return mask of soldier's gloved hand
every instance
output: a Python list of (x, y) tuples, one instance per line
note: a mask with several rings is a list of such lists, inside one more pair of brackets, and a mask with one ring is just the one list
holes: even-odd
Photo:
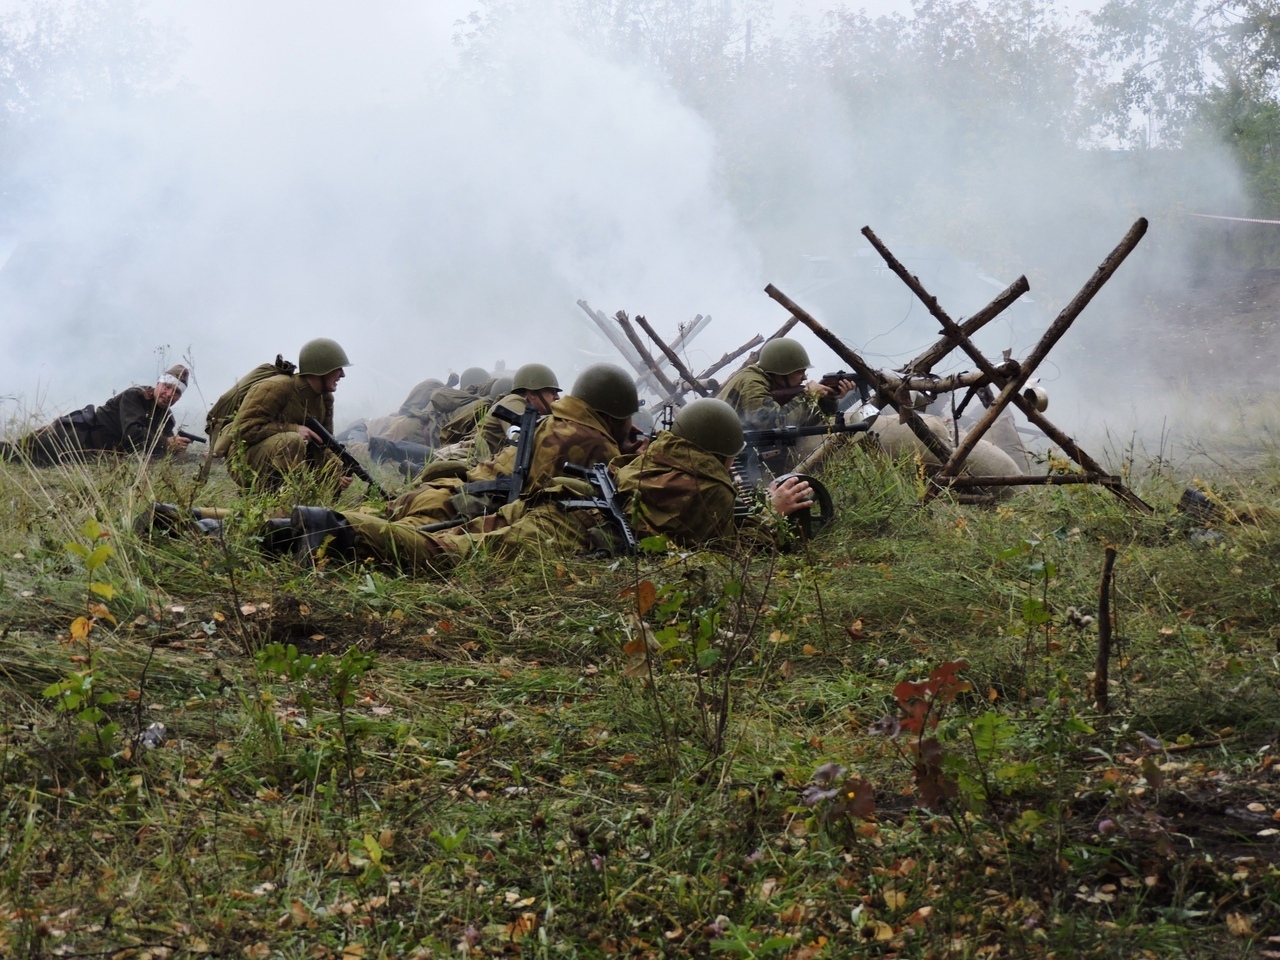
[(191, 441), (187, 437), (174, 436), (167, 438), (167, 448), (170, 453), (176, 454), (185, 451)]
[(299, 425), (295, 427), (295, 431), (309, 443), (319, 444), (324, 442), (315, 432), (305, 425)]
[(771, 506), (781, 515), (786, 516), (813, 507), (813, 490), (808, 482), (794, 476), (782, 481), (773, 481), (768, 490)]

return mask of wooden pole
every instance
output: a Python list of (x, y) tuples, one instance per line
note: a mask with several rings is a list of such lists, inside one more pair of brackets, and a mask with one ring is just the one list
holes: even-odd
[[(1011, 373), (1002, 365), (998, 368), (991, 364), (972, 342), (963, 326), (959, 325), (941, 308), (935, 297), (928, 293), (918, 279), (907, 270), (867, 226), (862, 232), (881, 255), (887, 264), (917, 296), (943, 327), (948, 339), (963, 350), (998, 388), (1006, 389)], [(1018, 392), (1011, 395), (1011, 402), (1036, 426), (1089, 474), (1105, 475), (1105, 471), (1069, 437), (1048, 420)], [(1121, 483), (1104, 484), (1130, 506), (1152, 514), (1155, 510)], [(937, 482), (955, 476), (958, 466), (949, 471), (945, 468), (934, 478)], [(1128, 249), (1132, 249), (1141, 237), (1140, 232)], [(1011, 375), (1021, 375), (1023, 365), (1018, 365), (1018, 370)], [(979, 428), (980, 424), (969, 431), (969, 438)], [(992, 417), (983, 432), (995, 421)], [(1128, 235), (1121, 247), (1130, 241)], [(960, 443), (957, 452), (965, 446)]]
[(947, 462), (951, 454), (951, 448), (945, 441), (933, 434), (914, 410), (905, 406), (899, 407), (896, 399), (891, 393), (883, 375), (864, 361), (861, 357), (810, 315), (770, 283), (764, 290), (768, 295), (792, 313), (793, 317), (806, 326), (821, 340), (856, 371), (863, 380), (873, 385), (879, 395), (878, 400), (894, 407), (899, 413), (903, 421), (924, 446), (942, 463)]
[(727, 352), (719, 359), (699, 374), (698, 379), (705, 380), (731, 362), (750, 350), (764, 342), (763, 337), (758, 334), (732, 352)]
[(1104, 565), (1099, 586), (1098, 643), (1094, 681), (1095, 699), (1099, 711), (1104, 714), (1109, 713), (1109, 664), (1111, 652), (1112, 629), (1111, 618), (1111, 588), (1113, 577), (1113, 570), (1117, 552), (1115, 547), (1108, 546), (1105, 550)]
[(958, 446), (940, 472), (940, 476), (954, 475), (977, 443), (1011, 401), (1052, 348), (1066, 332), (1074, 321), (1142, 239), (1149, 225), (1145, 218), (1139, 218), (1116, 248), (1112, 251), (1078, 293), (1063, 309), (1021, 365), (1021, 373), (1007, 381), (1000, 394)]
[(638, 315), (635, 320), (650, 338), (660, 349), (671, 363), (673, 367), (695, 392), (704, 397), (709, 396), (708, 391), (701, 385), (693, 374), (681, 360), (676, 352), (663, 341), (657, 334), (644, 316)]
[[(1029, 284), (1025, 276), (1020, 276), (988, 305), (963, 322), (960, 327), (966, 336), (971, 336), (1001, 313), (1024, 293), (1029, 290)], [(940, 340), (901, 369), (904, 375), (926, 374), (958, 345), (951, 333), (945, 331)], [(871, 228), (864, 228), (864, 234)], [(874, 245), (879, 241), (872, 241)]]
[(677, 405), (683, 406), (683, 397), (681, 392), (677, 390), (675, 386), (663, 373), (633, 328), (624, 311), (619, 310), (615, 318), (647, 369)]

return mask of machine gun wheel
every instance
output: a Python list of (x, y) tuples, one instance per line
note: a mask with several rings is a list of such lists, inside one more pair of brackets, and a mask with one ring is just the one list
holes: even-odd
[(834, 503), (827, 487), (820, 480), (807, 474), (789, 473), (775, 478), (780, 483), (790, 478), (795, 477), (808, 483), (813, 491), (813, 503), (808, 511), (791, 514), (788, 518), (795, 524), (805, 539), (810, 539), (818, 535), (835, 517)]

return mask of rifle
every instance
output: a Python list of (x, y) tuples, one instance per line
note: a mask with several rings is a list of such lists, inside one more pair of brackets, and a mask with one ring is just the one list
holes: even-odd
[[(844, 370), (826, 374), (818, 382), (825, 386), (837, 391), (841, 381), (846, 380), (853, 382), (861, 399), (865, 402), (870, 398), (870, 386), (861, 381), (858, 375)], [(805, 392), (805, 384), (792, 387), (779, 387), (770, 391), (773, 398), (780, 405), (788, 403)]]
[(564, 474), (587, 480), (596, 491), (596, 496), (588, 498), (555, 501), (562, 510), (591, 509), (600, 510), (608, 519), (621, 539), (624, 553), (630, 554), (636, 552), (638, 545), (634, 532), (624, 510), (618, 502), (617, 489), (605, 463), (595, 463), (590, 469), (567, 461), (562, 468)]
[(179, 437), (185, 437), (193, 443), (208, 443), (210, 438), (201, 436), (197, 433), (192, 433), (188, 430), (179, 430), (177, 432)]
[(368, 485), (369, 489), (381, 499), (386, 500), (390, 497), (372, 477), (360, 462), (313, 416), (306, 416), (305, 425), (317, 435), (325, 446), (340, 459), (342, 463), (349, 471)]
[(495, 416), (518, 429), (515, 462), (509, 475), (486, 481), (475, 481), (465, 484), (462, 491), (470, 496), (497, 494), (505, 495), (505, 503), (511, 503), (518, 499), (523, 491), (531, 466), (534, 450), (534, 437), (539, 416), (538, 411), (531, 404), (527, 404), (524, 412), (518, 415), (506, 407), (496, 404), (488, 410), (490, 415)]

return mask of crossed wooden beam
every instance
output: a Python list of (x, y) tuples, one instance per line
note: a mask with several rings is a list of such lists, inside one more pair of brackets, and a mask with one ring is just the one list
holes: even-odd
[[(1086, 483), (1102, 485), (1132, 508), (1152, 514), (1153, 508), (1125, 486), (1121, 478), (1108, 473), (1071, 438), (1049, 421), (1021, 392), (1029, 378), (1083, 310), (1142, 239), (1148, 227), (1147, 219), (1141, 217), (1075, 296), (1061, 311), (1025, 359), (992, 364), (974, 345), (970, 336), (1030, 289), (1025, 277), (1020, 277), (989, 304), (962, 324), (956, 323), (867, 226), (862, 231), (888, 265), (918, 297), (943, 328), (940, 340), (905, 366), (900, 375), (889, 375), (873, 368), (853, 350), (770, 283), (764, 291), (798, 319), (877, 391), (877, 406), (893, 406), (902, 421), (942, 465), (925, 497), (932, 496), (945, 487), (966, 488), (1011, 485), (1052, 485)], [(965, 460), (1006, 407), (1012, 404), (1082, 468), (1083, 473), (1045, 476), (958, 476)], [(991, 385), (1001, 392), (955, 448), (932, 433), (907, 401), (907, 392), (928, 379), (931, 368), (958, 347), (979, 367), (980, 374), (963, 377), (967, 386)]]
[[(766, 338), (757, 334), (735, 350), (727, 352), (701, 372), (694, 374), (679, 356), (678, 349), (687, 344), (710, 323), (712, 317), (698, 314), (690, 324), (680, 326), (678, 334), (669, 344), (660, 337), (644, 316), (636, 316), (634, 320), (663, 355), (661, 359), (655, 357), (636, 332), (631, 319), (620, 309), (613, 318), (616, 324), (611, 324), (602, 311), (595, 310), (584, 300), (578, 300), (578, 305), (633, 368), (637, 376), (637, 387), (649, 390), (660, 397), (658, 406), (668, 405), (683, 406), (689, 392), (702, 396), (710, 396), (711, 390), (708, 381), (724, 367), (766, 342)], [(768, 339), (785, 336), (799, 321), (793, 316)], [(665, 373), (664, 364), (669, 364), (679, 377), (675, 382)]]

